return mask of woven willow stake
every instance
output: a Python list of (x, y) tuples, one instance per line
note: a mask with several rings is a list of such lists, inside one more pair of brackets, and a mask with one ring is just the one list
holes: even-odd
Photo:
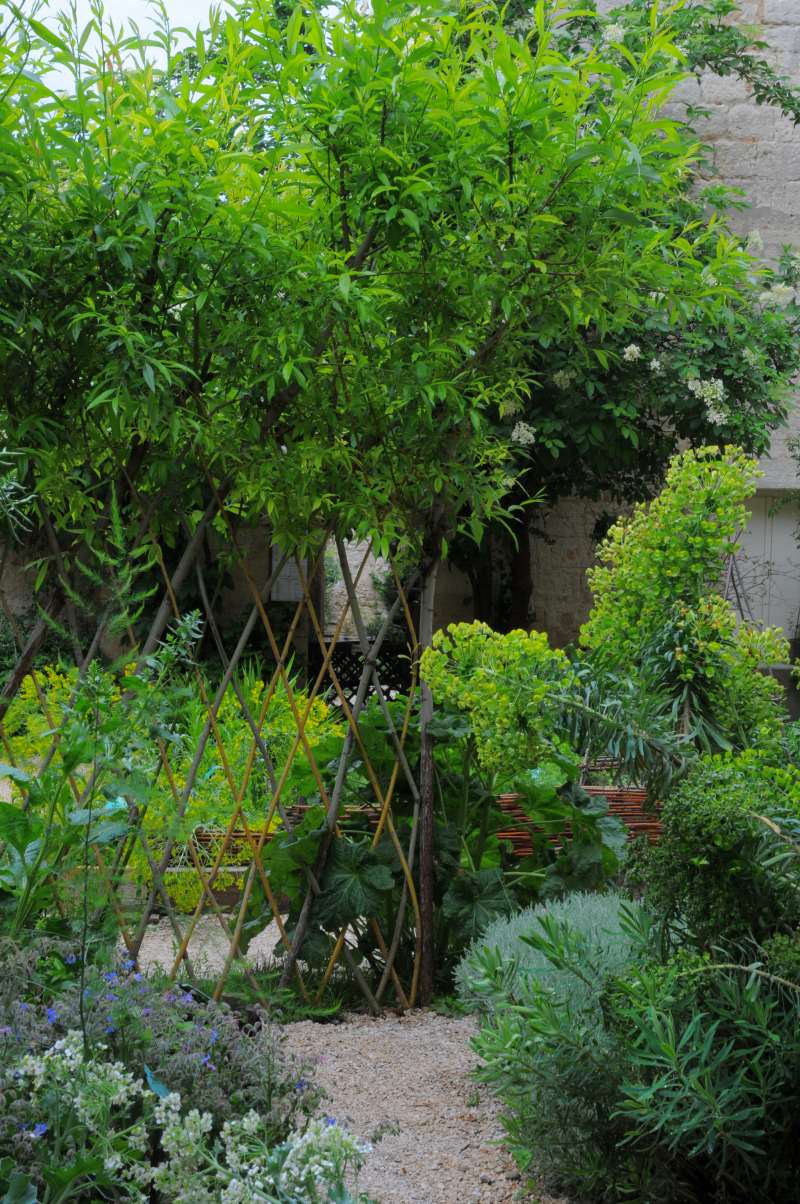
[[(433, 748), (429, 727), (433, 712), (433, 699), (429, 687), (422, 681), (421, 688), (420, 736), (420, 883), (421, 937), (420, 1000), (422, 1006), (429, 1005), (433, 996), (435, 961), (434, 936), (434, 781)], [(420, 650), (431, 646), (433, 632), (435, 592), (439, 564), (437, 560), (432, 563), (425, 576), (420, 607)]]

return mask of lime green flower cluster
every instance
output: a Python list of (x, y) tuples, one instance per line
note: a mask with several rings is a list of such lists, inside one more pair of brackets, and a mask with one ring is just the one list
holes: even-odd
[(643, 682), (703, 711), (719, 733), (718, 746), (743, 748), (753, 741), (777, 737), (784, 720), (780, 685), (763, 669), (789, 661), (789, 646), (779, 631), (743, 621), (720, 591), (727, 557), (736, 551), (736, 536), (750, 518), (745, 502), (752, 495), (761, 474), (756, 461), (736, 447), (703, 447), (673, 458), (662, 493), (648, 505), (643, 504), (612, 528), (599, 553), (599, 565), (588, 574), (595, 602), (580, 639), (595, 665), (615, 673), (637, 673)]
[(717, 590), (726, 556), (735, 551), (737, 533), (750, 519), (744, 502), (753, 495), (761, 472), (756, 461), (740, 448), (705, 447), (687, 451), (671, 460), (663, 491), (650, 503), (637, 505), (632, 516), (622, 518), (610, 530), (600, 550), (598, 566), (588, 573), (594, 601), (590, 618), (581, 631), (581, 645), (620, 664), (637, 656), (677, 601), (692, 605)]
[(550, 647), (545, 633), (516, 630), (506, 634), (497, 633), (482, 622), (457, 623), (435, 634), (432, 647), (424, 651), (420, 671), (438, 705), (455, 709), (469, 717), (480, 763), (489, 772), (510, 779), (552, 757), (568, 755), (568, 748), (557, 733), (560, 707), (552, 704), (569, 690), (574, 675), (565, 653)]

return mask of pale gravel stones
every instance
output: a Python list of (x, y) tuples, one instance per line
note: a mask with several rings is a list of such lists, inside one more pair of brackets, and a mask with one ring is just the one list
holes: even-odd
[(288, 1047), (309, 1065), (316, 1082), (328, 1093), (327, 1111), (362, 1139), (371, 1140), (382, 1131), (357, 1185), (383, 1204), (509, 1204), (523, 1200), (532, 1204), (567, 1204), (540, 1195), (521, 1192), (520, 1177), (510, 1156), (497, 1144), (502, 1135), (497, 1106), (486, 1088), (476, 1085), (469, 1075), (477, 1060), (469, 1045), (476, 1026), (471, 1017), (447, 1017), (421, 1011), (378, 1019), (348, 1015), (342, 1024), (321, 1024), (309, 1021), (286, 1025), (284, 1031)]

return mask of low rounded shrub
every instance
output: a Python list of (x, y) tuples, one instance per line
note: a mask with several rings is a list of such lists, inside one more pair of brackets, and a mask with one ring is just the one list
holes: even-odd
[[(642, 906), (613, 892), (599, 893), (577, 892), (563, 898), (537, 904), (493, 921), (467, 951), (454, 973), (458, 995), (467, 1006), (490, 1011), (497, 996), (504, 1002), (526, 998), (536, 989), (544, 989), (558, 999), (587, 1002), (595, 987), (606, 974), (621, 970), (632, 959), (634, 946), (630, 933), (623, 926), (623, 915), (638, 916)], [(534, 943), (539, 936), (551, 934), (554, 929), (566, 937), (574, 955), (555, 965), (548, 954), (551, 946)]]

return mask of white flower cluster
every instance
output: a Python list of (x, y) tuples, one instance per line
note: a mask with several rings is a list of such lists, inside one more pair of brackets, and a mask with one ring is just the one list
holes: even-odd
[[(277, 1199), (292, 1199), (308, 1204), (327, 1204), (344, 1199), (347, 1171), (359, 1171), (370, 1149), (329, 1118), (316, 1120), (281, 1145), (268, 1145), (262, 1119), (255, 1110), (226, 1122), (219, 1138), (212, 1137), (213, 1116), (194, 1108), (183, 1116), (181, 1096), (173, 1092), (159, 1099), (119, 1063), (85, 1056), (81, 1034), (73, 1031), (40, 1055), (23, 1058), (0, 1077), (0, 1091), (17, 1094), (31, 1105), (36, 1121), (29, 1134), (46, 1159), (52, 1158), (51, 1140), (60, 1142), (59, 1128), (65, 1121), (70, 1125), (69, 1142), (88, 1162), (98, 1159), (123, 1187), (126, 1200), (146, 1204), (153, 1189), (171, 1204), (274, 1204)], [(148, 1157), (152, 1139), (158, 1134), (162, 1153), (153, 1166)], [(53, 1097), (58, 1100), (58, 1112), (51, 1115)]]
[(758, 255), (762, 253), (764, 249), (764, 243), (762, 235), (758, 229), (754, 229), (749, 232), (745, 241), (745, 249), (752, 255)]
[(358, 1170), (363, 1164), (364, 1158), (371, 1148), (368, 1144), (358, 1142), (344, 1129), (328, 1119), (313, 1121), (303, 1134), (296, 1138), (284, 1163), (280, 1178), (280, 1187), (291, 1197), (312, 1202), (326, 1200), (319, 1193), (326, 1183), (343, 1178), (348, 1166)]
[(603, 32), (603, 43), (606, 45), (611, 45), (615, 43), (621, 43), (625, 40), (626, 30), (623, 24), (617, 23), (613, 23), (606, 26)]
[(743, 358), (748, 365), (754, 368), (760, 366), (760, 358), (756, 352), (751, 348), (747, 347), (743, 353)]
[(635, 343), (629, 343), (624, 349), (622, 354), (623, 360), (630, 363), (635, 362), (641, 359), (642, 355), (641, 349), (639, 345)]
[(791, 286), (784, 284), (776, 284), (771, 288), (762, 292), (759, 297), (760, 304), (765, 308), (784, 308), (794, 301), (796, 296), (795, 291)]
[(575, 379), (575, 373), (567, 369), (559, 369), (553, 375), (553, 384), (561, 391), (566, 391)]
[(511, 441), (521, 446), (530, 446), (536, 442), (536, 432), (529, 424), (523, 421), (518, 421), (513, 428), (511, 434)]
[(650, 371), (657, 375), (661, 373), (663, 369), (663, 364), (660, 357), (653, 357), (648, 364)]
[(707, 415), (711, 422), (719, 426), (724, 425), (728, 419), (728, 413), (724, 407), (725, 393), (723, 382), (718, 378), (712, 378), (708, 380), (695, 379), (687, 382), (688, 390), (705, 405)]

